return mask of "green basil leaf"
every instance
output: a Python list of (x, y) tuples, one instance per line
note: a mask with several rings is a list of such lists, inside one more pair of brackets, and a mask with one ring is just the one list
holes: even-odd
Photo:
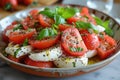
[(72, 47), (70, 47), (70, 50), (73, 52), (79, 52), (83, 51), (83, 48), (79, 47), (78, 48)]
[(42, 29), (39, 33), (37, 37), (37, 40), (39, 40), (43, 39), (47, 37), (52, 37), (56, 35), (57, 34), (57, 30), (56, 32), (53, 28), (44, 28), (46, 29)]
[(79, 9), (78, 8), (66, 7), (56, 7), (56, 13), (66, 19), (69, 18), (73, 16), (78, 12), (79, 12)]
[(14, 29), (13, 27), (13, 31), (15, 31), (19, 29), (22, 29), (23, 27), (23, 25), (21, 24), (17, 24), (17, 25)]
[(18, 48), (14, 53), (14, 57), (16, 57), (16, 56), (21, 49), (22, 48)]
[(58, 15), (54, 15), (55, 24), (57, 25), (60, 24), (64, 24), (65, 23), (65, 19), (62, 17)]
[(26, 38), (23, 43), (23, 46), (27, 46), (28, 44), (28, 39)]
[(47, 8), (47, 9), (44, 10), (39, 12), (39, 13), (47, 16), (51, 18), (53, 18), (54, 14), (54, 11), (51, 10)]
[(105, 23), (104, 21), (102, 25), (105, 29), (105, 31), (109, 36), (113, 36), (113, 34), (114, 34), (112, 30), (109, 26), (110, 21), (105, 21)]
[(98, 17), (94, 17), (95, 21), (96, 19), (97, 24), (103, 26), (105, 29), (106, 34), (110, 35), (108, 36), (113, 36), (113, 32), (111, 28), (109, 26), (110, 21), (109, 20), (105, 21), (103, 21), (99, 18)]
[(79, 22), (76, 22), (76, 28), (89, 29), (93, 29), (97, 34), (98, 31), (96, 27), (96, 26), (93, 25), (93, 24), (81, 21), (77, 21)]
[(44, 37), (48, 37), (49, 36), (49, 32), (47, 28), (44, 29), (40, 32), (39, 33), (37, 37), (37, 40), (40, 40), (44, 38)]

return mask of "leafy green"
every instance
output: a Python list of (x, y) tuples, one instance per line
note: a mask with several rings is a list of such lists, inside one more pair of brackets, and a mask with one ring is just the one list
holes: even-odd
[(56, 23), (56, 25), (65, 23), (65, 19), (62, 17), (58, 15), (54, 15), (55, 25)]
[(54, 19), (55, 21), (55, 23), (56, 25), (65, 23), (65, 19), (69, 18), (75, 15), (76, 12), (79, 12), (79, 9), (77, 8), (67, 7), (63, 8), (65, 7), (56, 7), (55, 10), (49, 9), (51, 8), (46, 8), (42, 11), (40, 11), (40, 14), (42, 14)]
[(23, 46), (27, 46), (28, 44), (28, 39), (26, 38), (23, 43)]
[(16, 56), (21, 49), (22, 48), (18, 48), (14, 53), (15, 58)]
[(66, 19), (71, 17), (74, 16), (78, 11), (79, 13), (79, 9), (77, 8), (67, 7), (63, 8), (65, 7), (56, 7), (55, 11), (56, 9), (55, 13), (56, 11), (56, 14), (58, 14), (64, 18)]
[(23, 25), (21, 24), (17, 24), (17, 25), (14, 29), (13, 27), (13, 31), (15, 31), (19, 29), (22, 29), (23, 27)]
[(12, 9), (12, 4), (8, 3), (7, 3), (4, 8), (5, 10), (9, 10)]
[(110, 36), (113, 36), (113, 32), (111, 28), (109, 26), (110, 21), (109, 20), (105, 21), (103, 21), (99, 18), (98, 17), (94, 17), (95, 21), (96, 19), (97, 24), (103, 26), (105, 28), (105, 32)]
[(43, 9), (45, 10), (38, 12), (41, 14), (43, 14), (51, 18), (53, 18), (55, 13), (55, 12), (48, 8)]
[(44, 28), (46, 29), (42, 29), (39, 33), (37, 37), (37, 40), (40, 40), (47, 37), (51, 37), (56, 35), (57, 33), (57, 31), (55, 29), (51, 28)]
[(70, 50), (73, 52), (78, 52), (83, 51), (83, 48), (77, 47), (79, 48), (71, 47), (70, 46)]
[(96, 27), (97, 26), (95, 26), (92, 24), (87, 22), (79, 21), (77, 22), (76, 23), (76, 28), (78, 28), (89, 29), (93, 29), (97, 34), (98, 31)]

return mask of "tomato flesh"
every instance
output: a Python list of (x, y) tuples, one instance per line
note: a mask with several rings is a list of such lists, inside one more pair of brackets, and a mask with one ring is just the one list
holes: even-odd
[(33, 48), (40, 49), (44, 49), (48, 48), (52, 46), (56, 43), (57, 43), (60, 37), (59, 35), (57, 36), (56, 37), (44, 40), (29, 40), (29, 42)]
[(111, 37), (107, 35), (104, 35), (104, 36), (103, 40), (102, 38), (100, 42), (100, 46), (101, 47), (97, 48), (98, 55), (101, 59), (105, 59), (109, 57), (113, 54), (115, 50), (115, 46), (117, 45), (115, 40)]
[(54, 21), (54, 20), (50, 18), (46, 17), (41, 14), (39, 14), (38, 19), (39, 17), (39, 22), (42, 26), (44, 28), (46, 27), (50, 27), (52, 23), (53, 25)]
[(48, 62), (36, 61), (31, 60), (30, 58), (26, 58), (25, 60), (25, 64), (32, 66), (34, 66), (42, 68), (53, 68), (54, 66), (53, 62), (48, 61), (50, 62)]
[(73, 27), (72, 25), (62, 24), (57, 25), (59, 26), (59, 30), (62, 31), (63, 31), (68, 28)]
[(26, 33), (22, 33), (20, 34), (19, 32), (15, 32), (11, 33), (8, 37), (9, 37), (9, 41), (15, 43), (15, 44), (19, 44), (23, 43), (26, 38), (28, 39), (32, 37), (36, 32), (34, 29), (33, 31)]
[[(61, 38), (61, 46), (66, 53), (67, 54), (71, 56), (83, 56), (87, 50), (87, 49), (80, 35), (79, 31), (75, 28), (69, 28), (64, 31), (63, 32)], [(82, 48), (82, 51), (72, 51), (70, 50), (71, 46), (73, 48)]]
[(99, 47), (100, 43), (98, 37), (95, 33), (89, 33), (88, 30), (80, 30), (81, 35), (84, 42), (87, 48), (87, 49), (92, 50), (93, 50)]

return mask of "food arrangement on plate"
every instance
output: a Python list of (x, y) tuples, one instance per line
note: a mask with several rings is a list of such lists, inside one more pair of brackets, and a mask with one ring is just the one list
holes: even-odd
[(6, 28), (2, 33), (2, 37), (4, 42), (8, 44), (7, 45), (4, 50), (7, 58), (16, 62), (32, 66), (34, 66), (42, 68), (71, 68), (85, 66), (90, 65), (108, 58), (109, 57), (114, 53), (116, 45), (117, 45), (116, 41), (112, 38), (113, 34), (113, 32), (109, 26), (109, 20), (103, 21), (99, 18), (93, 14), (90, 14), (88, 8), (84, 7), (80, 9), (71, 7), (61, 7), (59, 6), (53, 9), (51, 9), (46, 7), (44, 10), (39, 10), (35, 9), (31, 10), (27, 16), (20, 20), (16, 20), (13, 22), (8, 26)]

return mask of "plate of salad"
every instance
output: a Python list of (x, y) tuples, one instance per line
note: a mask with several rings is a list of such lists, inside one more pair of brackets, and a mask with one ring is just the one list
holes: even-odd
[(19, 12), (13, 15), (9, 16), (5, 18), (0, 21), (1, 35), (1, 51), (0, 55), (2, 59), (6, 61), (8, 63), (13, 67), (25, 72), (32, 74), (41, 76), (56, 77), (62, 77), (76, 75), (84, 74), (97, 69), (106, 65), (112, 61), (119, 53), (119, 48), (118, 44), (120, 33), (120, 27), (119, 25), (114, 19), (107, 15), (101, 12), (87, 7), (75, 6), (46, 6), (48, 7), (44, 7), (29, 9)]

